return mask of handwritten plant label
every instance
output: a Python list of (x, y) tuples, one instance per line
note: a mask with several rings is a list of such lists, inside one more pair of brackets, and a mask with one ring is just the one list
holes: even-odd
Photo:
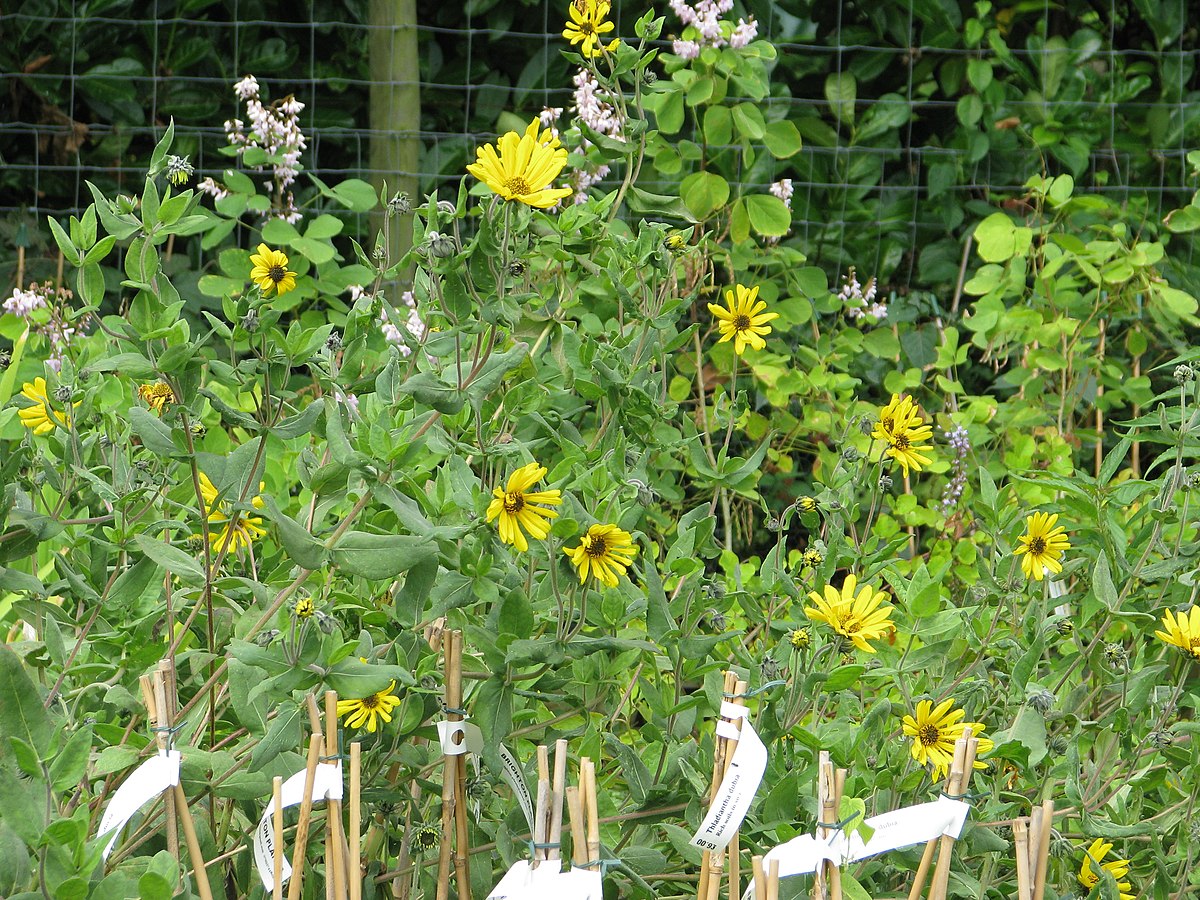
[(487, 900), (602, 900), (603, 894), (601, 872), (582, 868), (573, 868), (564, 872), (559, 870), (559, 860), (546, 861), (534, 869), (527, 860), (520, 860), (512, 866), (488, 895)]
[(720, 715), (726, 719), (742, 718), (740, 733), (731, 722), (719, 721), (717, 727), (717, 735), (737, 740), (737, 747), (724, 775), (716, 796), (697, 832), (691, 839), (690, 844), (715, 853), (725, 848), (744, 819), (760, 784), (766, 767), (768, 755), (766, 748), (747, 717), (747, 708), (723, 702)]
[[(274, 863), (275, 841), (280, 837), (274, 833), (273, 820), (273, 803), (269, 801), (255, 832), (253, 849), (256, 865), (265, 890), (270, 893), (274, 888)], [(343, 781), (341, 764), (330, 764), (320, 763), (316, 768), (312, 792), (312, 803), (328, 800), (341, 800), (343, 796)], [(301, 770), (286, 780), (281, 788), (282, 807), (286, 808), (300, 805), (303, 800), (306, 771)], [(281, 881), (285, 882), (290, 878), (291, 866), (285, 854), (282, 860)]]
[(534, 807), (532, 798), (519, 763), (513, 754), (502, 742), (499, 746), (499, 754), (502, 766), (502, 775), (513, 791), (521, 808), (531, 832), (533, 831)]
[(100, 837), (110, 832), (114, 832), (102, 853), (102, 858), (106, 859), (113, 848), (123, 828), (138, 810), (148, 802), (179, 783), (181, 756), (178, 750), (160, 752), (143, 763), (130, 775), (114, 794), (103, 815), (96, 836)]
[[(826, 840), (810, 835), (801, 835), (769, 851), (764, 858), (764, 863), (778, 859), (780, 877), (813, 873), (823, 861), (831, 861), (840, 866), (894, 850), (926, 842), (944, 835), (957, 838), (964, 826), (970, 807), (968, 803), (943, 797), (936, 801), (903, 808), (866, 819), (864, 824), (875, 831), (866, 843), (857, 831), (847, 836), (843, 831), (835, 831)], [(754, 895), (752, 883), (743, 900), (752, 900)]]

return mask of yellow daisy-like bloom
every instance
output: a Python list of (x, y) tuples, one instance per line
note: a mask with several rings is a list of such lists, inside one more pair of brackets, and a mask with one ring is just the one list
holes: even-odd
[(974, 769), (987, 768), (987, 763), (978, 759), (994, 748), (994, 741), (981, 736), (986, 727), (981, 723), (966, 723), (959, 721), (966, 715), (964, 710), (954, 708), (954, 698), (947, 698), (935, 708), (931, 700), (923, 700), (918, 703), (915, 717), (907, 714), (902, 721), (902, 732), (913, 739), (911, 754), (920, 765), (932, 764), (933, 768), (933, 778), (937, 779), (947, 772), (953, 760), (955, 744), (963, 735), (966, 728), (971, 727), (972, 735), (978, 739), (977, 752)]
[(1117, 882), (1120, 900), (1134, 900), (1131, 882), (1121, 881), (1128, 873), (1130, 868), (1130, 860), (1114, 859), (1103, 863), (1104, 858), (1112, 848), (1112, 844), (1098, 837), (1088, 848), (1077, 877), (1078, 882), (1090, 891), (1100, 882), (1100, 876), (1093, 868), (1093, 863), (1108, 871)]
[(805, 607), (804, 611), (810, 620), (825, 622), (838, 634), (853, 642), (856, 647), (870, 653), (876, 652), (869, 641), (884, 637), (895, 627), (889, 617), (893, 607), (880, 605), (889, 595), (865, 584), (855, 597), (855, 591), (858, 586), (856, 575), (848, 574), (840, 590), (831, 585), (825, 585), (824, 596), (815, 591), (810, 592), (809, 597), (816, 607)]
[(1022, 545), (1014, 550), (1014, 555), (1023, 555), (1021, 562), (1022, 569), (1027, 578), (1041, 581), (1047, 571), (1056, 574), (1062, 571), (1061, 558), (1064, 552), (1071, 547), (1063, 526), (1056, 526), (1058, 514), (1035, 513), (1027, 517), (1027, 532), (1018, 539)]
[(477, 161), (466, 170), (507, 202), (514, 200), (530, 206), (545, 209), (552, 207), (572, 193), (572, 188), (555, 188), (549, 187), (559, 175), (567, 162), (567, 151), (555, 140), (539, 133), (540, 120), (535, 118), (522, 135), (512, 130), (497, 140), (498, 149), (489, 143), (477, 149)]
[(630, 533), (612, 524), (597, 524), (591, 526), (575, 548), (564, 548), (563, 552), (567, 554), (578, 570), (581, 584), (585, 582), (590, 571), (597, 580), (609, 587), (617, 587), (618, 577), (626, 572), (637, 552), (637, 547), (633, 545)]
[(393, 679), (387, 688), (367, 697), (359, 699), (339, 700), (337, 704), (337, 715), (346, 717), (345, 726), (353, 728), (365, 727), (370, 734), (377, 730), (379, 718), (385, 723), (390, 723), (393, 709), (401, 703), (400, 698), (393, 693), (396, 683)]
[(932, 426), (926, 425), (911, 397), (893, 394), (891, 401), (880, 411), (879, 418), (872, 431), (872, 437), (887, 443), (885, 454), (900, 464), (907, 478), (910, 469), (918, 472), (932, 461), (926, 454), (933, 448), (923, 444), (932, 439)]
[(1194, 660), (1200, 661), (1200, 607), (1192, 606), (1185, 612), (1175, 615), (1171, 610), (1167, 609), (1161, 622), (1165, 631), (1156, 631), (1155, 635), (1168, 645), (1175, 646)]
[[(202, 496), (209, 524), (210, 545), (216, 553), (227, 547), (229, 554), (236, 554), (242, 547), (247, 547), (267, 533), (262, 526), (263, 518), (241, 512), (230, 514), (226, 500), (217, 503), (218, 491), (206, 474), (201, 472), (199, 478)], [(261, 496), (255, 496), (251, 502), (253, 508), (262, 510), (264, 503)], [(260, 481), (259, 491), (265, 486)]]
[(296, 273), (288, 270), (288, 256), (281, 251), (269, 249), (265, 243), (260, 243), (257, 248), (258, 252), (250, 257), (253, 267), (249, 276), (266, 296), (273, 290), (279, 296), (296, 288)]
[[(64, 413), (52, 408), (49, 401), (45, 378), (39, 376), (31, 383), (24, 383), (20, 395), (34, 405), (18, 408), (18, 415), (23, 425), (31, 430), (34, 435), (43, 435), (51, 433), (58, 427), (71, 428), (71, 416), (69, 411)], [(78, 401), (72, 404), (72, 409), (80, 405)]]
[(528, 551), (528, 543), (524, 533), (526, 530), (533, 538), (544, 539), (549, 535), (550, 520), (558, 516), (558, 512), (538, 504), (556, 506), (561, 503), (561, 492), (557, 489), (532, 492), (528, 490), (545, 476), (547, 469), (535, 462), (521, 467), (512, 473), (505, 488), (495, 488), (486, 515), (488, 523), (499, 518), (498, 528), (501, 540), (505, 543), (514, 545), (519, 552)]
[(176, 398), (170, 386), (163, 382), (156, 382), (152, 384), (143, 384), (138, 387), (138, 394), (155, 412), (161, 414), (165, 407), (176, 402)]
[(778, 317), (778, 313), (765, 313), (767, 302), (758, 300), (759, 285), (749, 289), (739, 283), (733, 289), (725, 292), (725, 307), (709, 303), (708, 308), (718, 321), (718, 328), (722, 335), (717, 343), (722, 343), (733, 339), (735, 352), (740, 357), (748, 344), (755, 351), (763, 349), (766, 344), (764, 337), (773, 330), (767, 323)]
[(315, 605), (313, 600), (309, 597), (301, 597), (295, 604), (293, 608), (294, 615), (299, 619), (306, 619), (311, 617), (315, 611)]
[(610, 8), (610, 0), (574, 0), (568, 10), (570, 19), (565, 26), (561, 36), (569, 40), (571, 45), (581, 44), (580, 51), (585, 58), (593, 58), (601, 55), (605, 50), (612, 52), (617, 46), (620, 40), (615, 38), (605, 46), (601, 44), (601, 36), (614, 29), (615, 25), (611, 22), (606, 21)]

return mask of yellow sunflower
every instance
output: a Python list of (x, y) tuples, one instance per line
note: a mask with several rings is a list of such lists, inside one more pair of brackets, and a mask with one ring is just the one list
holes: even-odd
[(1098, 837), (1086, 851), (1077, 879), (1089, 891), (1099, 884), (1100, 876), (1093, 868), (1093, 863), (1108, 871), (1117, 882), (1120, 900), (1134, 900), (1131, 882), (1121, 881), (1129, 872), (1130, 862), (1124, 859), (1114, 859), (1103, 863), (1104, 858), (1112, 848), (1112, 844)]
[(1027, 532), (1018, 538), (1021, 545), (1013, 551), (1016, 556), (1025, 555), (1021, 562), (1022, 570), (1027, 577), (1041, 582), (1047, 570), (1055, 574), (1062, 572), (1061, 559), (1065, 550), (1071, 547), (1063, 526), (1056, 526), (1059, 514), (1035, 513), (1027, 517)]
[(735, 352), (739, 356), (743, 355), (747, 345), (756, 350), (762, 350), (766, 344), (764, 336), (771, 333), (772, 329), (767, 323), (778, 317), (778, 313), (765, 313), (767, 302), (758, 300), (759, 285), (749, 289), (739, 283), (731, 290), (725, 291), (725, 307), (710, 303), (706, 305), (717, 320), (718, 328), (722, 335), (717, 343), (722, 343), (733, 339)]
[[(248, 516), (243, 512), (230, 513), (227, 498), (217, 504), (218, 491), (206, 474), (201, 472), (199, 478), (202, 496), (209, 524), (210, 545), (215, 553), (227, 548), (229, 554), (236, 554), (242, 547), (247, 547), (267, 533), (262, 526), (262, 517)], [(261, 496), (255, 496), (250, 505), (257, 510), (263, 508), (264, 502)], [(259, 491), (265, 486), (260, 481)]]
[[(19, 408), (18, 413), (21, 423), (32, 431), (34, 435), (43, 435), (51, 433), (58, 427), (71, 428), (71, 411), (64, 413), (52, 408), (49, 401), (45, 378), (39, 376), (31, 383), (23, 383), (21, 395), (34, 405)], [(80, 405), (78, 401), (72, 404), (72, 409)]]
[(825, 585), (824, 596), (815, 591), (810, 592), (809, 599), (814, 603), (815, 607), (805, 607), (804, 611), (810, 620), (825, 622), (838, 634), (853, 642), (856, 647), (867, 652), (874, 653), (876, 649), (868, 642), (885, 636), (895, 628), (889, 617), (893, 607), (880, 605), (889, 595), (866, 584), (854, 595), (858, 584), (855, 574), (848, 574), (840, 590), (831, 585)]
[(926, 425), (911, 397), (893, 394), (891, 401), (881, 410), (871, 436), (888, 444), (885, 453), (900, 464), (906, 477), (910, 469), (918, 471), (932, 461), (926, 454), (933, 449), (924, 443), (932, 439), (932, 426)]
[(930, 700), (919, 701), (915, 717), (907, 714), (902, 721), (903, 734), (913, 739), (911, 754), (920, 765), (933, 765), (932, 777), (936, 780), (947, 772), (953, 760), (955, 744), (963, 735), (966, 728), (971, 727), (972, 735), (979, 740), (974, 769), (986, 769), (987, 763), (978, 759), (994, 748), (994, 741), (981, 736), (986, 727), (981, 723), (965, 723), (961, 721), (965, 714), (964, 710), (954, 708), (954, 698), (947, 698), (935, 708)]
[(606, 21), (610, 8), (610, 0), (575, 0), (570, 5), (568, 11), (570, 19), (565, 26), (561, 36), (569, 40), (571, 45), (581, 44), (580, 51), (585, 58), (593, 58), (601, 55), (605, 50), (611, 52), (618, 46), (619, 39), (614, 38), (607, 46), (601, 45), (601, 36), (614, 29), (614, 23)]
[(337, 715), (346, 717), (345, 726), (353, 728), (365, 727), (368, 732), (375, 733), (380, 718), (385, 723), (391, 723), (392, 712), (402, 701), (393, 693), (396, 683), (393, 679), (388, 687), (365, 698), (357, 699), (339, 700), (337, 704)]
[(522, 135), (512, 130), (497, 140), (498, 149), (489, 143), (477, 149), (477, 162), (466, 167), (468, 172), (482, 182), (492, 191), (507, 201), (515, 200), (530, 206), (545, 209), (552, 207), (572, 193), (572, 188), (555, 188), (549, 187), (559, 175), (567, 162), (567, 151), (553, 139), (547, 140), (539, 131), (540, 121), (535, 118)]
[(176, 403), (176, 399), (170, 386), (163, 382), (156, 382), (152, 384), (143, 384), (138, 387), (138, 394), (156, 413), (160, 414), (168, 404)]
[(1200, 661), (1200, 606), (1191, 606), (1188, 610), (1176, 615), (1169, 609), (1165, 611), (1162, 621), (1164, 631), (1156, 631), (1155, 635), (1167, 644), (1177, 647), (1184, 653), (1193, 659)]
[(633, 545), (630, 533), (612, 524), (597, 524), (591, 526), (575, 548), (564, 548), (563, 552), (567, 554), (578, 570), (581, 584), (585, 582), (590, 571), (597, 580), (609, 587), (617, 587), (618, 577), (626, 572), (637, 552), (637, 547)]
[(557, 489), (532, 492), (528, 490), (545, 476), (547, 469), (534, 461), (513, 472), (504, 488), (495, 488), (486, 516), (489, 523), (499, 518), (498, 526), (501, 540), (505, 543), (514, 545), (519, 552), (528, 551), (528, 544), (524, 531), (538, 539), (544, 539), (548, 536), (550, 528), (549, 520), (558, 516), (558, 512), (540, 504), (557, 507), (561, 502), (561, 492)]
[(293, 290), (296, 286), (296, 273), (288, 270), (288, 256), (281, 251), (269, 249), (265, 243), (259, 243), (256, 254), (252, 254), (250, 258), (253, 265), (250, 275), (251, 280), (256, 283), (264, 295), (269, 295), (273, 289), (277, 296)]

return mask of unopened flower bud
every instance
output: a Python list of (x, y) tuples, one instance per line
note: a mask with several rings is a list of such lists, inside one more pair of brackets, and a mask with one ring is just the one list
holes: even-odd
[(1044, 715), (1052, 709), (1055, 701), (1055, 697), (1053, 693), (1045, 689), (1041, 689), (1030, 694), (1028, 698), (1029, 705), (1035, 709), (1040, 714)]
[(293, 613), (297, 619), (308, 619), (315, 613), (315, 605), (311, 597), (302, 597), (296, 601), (293, 609)]
[(799, 650), (806, 650), (811, 644), (811, 630), (807, 627), (791, 630), (787, 637), (788, 641), (793, 648)]
[(866, 436), (870, 436), (874, 430), (874, 424), (870, 418), (866, 416), (862, 416), (857, 422), (860, 433)]
[(658, 78), (657, 73), (649, 69), (646, 69), (643, 74), (642, 79), (644, 84), (648, 86), (653, 85), (657, 82)]
[(249, 333), (253, 333), (258, 330), (259, 320), (259, 316), (256, 310), (251, 309), (242, 318), (241, 325), (244, 330)]
[(1150, 732), (1148, 736), (1148, 740), (1151, 745), (1156, 748), (1161, 749), (1168, 747), (1173, 743), (1174, 738), (1171, 732), (1159, 729)]
[(207, 427), (201, 422), (193, 422), (190, 426), (190, 430), (193, 438), (202, 439), (207, 435)]
[(1061, 636), (1069, 636), (1073, 634), (1074, 629), (1074, 625), (1072, 621), (1065, 618), (1055, 622), (1055, 629)]
[(330, 634), (335, 630), (337, 622), (333, 616), (319, 610), (315, 614), (315, 618), (318, 627), (324, 634)]
[(802, 512), (811, 512), (818, 510), (818, 501), (814, 498), (810, 496), (800, 496), (795, 502), (795, 507)]
[(779, 663), (773, 658), (768, 656), (763, 658), (760, 664), (760, 672), (764, 681), (770, 681), (776, 678), (780, 670)]
[(338, 352), (342, 347), (342, 338), (340, 333), (335, 330), (330, 333), (326, 339), (325, 346), (330, 352)]
[(450, 258), (456, 254), (458, 250), (457, 244), (453, 237), (449, 235), (433, 232), (429, 238), (429, 246), (430, 254), (435, 258)]
[(1110, 642), (1105, 644), (1102, 652), (1105, 660), (1111, 668), (1117, 671), (1127, 671), (1129, 663), (1128, 651), (1118, 642)]
[(510, 262), (508, 266), (509, 275), (515, 278), (520, 278), (526, 273), (526, 266), (524, 262), (518, 259)]
[(824, 561), (824, 556), (821, 551), (813, 547), (809, 547), (803, 553), (801, 559), (802, 565), (815, 568), (821, 565)]
[(861, 453), (855, 446), (847, 446), (842, 452), (842, 457), (846, 462), (851, 463), (855, 462), (861, 458)]
[(1056, 756), (1060, 756), (1066, 753), (1069, 748), (1069, 742), (1066, 737), (1060, 735), (1053, 737), (1048, 746), (1051, 753)]
[(411, 203), (409, 195), (405, 192), (400, 191), (389, 200), (387, 205), (389, 214), (394, 215), (407, 215), (411, 210)]
[(441, 841), (441, 827), (431, 823), (423, 823), (414, 827), (411, 832), (411, 845), (414, 853), (427, 853), (438, 848)]
[(11, 352), (7, 349), (2, 349), (0, 352), (0, 371), (5, 369), (11, 364)]
[(262, 647), (268, 646), (280, 635), (280, 631), (272, 629), (260, 633), (255, 639), (255, 643)]
[(892, 477), (886, 474), (882, 474), (879, 479), (878, 484), (880, 491), (887, 491), (891, 489), (894, 483)]
[(766, 523), (766, 528), (769, 532), (776, 533), (781, 530), (781, 522), (779, 518), (775, 517), (770, 517)]
[(72, 397), (72, 389), (66, 384), (60, 385), (55, 389), (54, 396), (57, 401), (64, 403), (69, 402)]
[(1175, 381), (1181, 385), (1185, 384), (1193, 380), (1195, 376), (1194, 370), (1188, 364), (1181, 364), (1175, 367), (1173, 374)]

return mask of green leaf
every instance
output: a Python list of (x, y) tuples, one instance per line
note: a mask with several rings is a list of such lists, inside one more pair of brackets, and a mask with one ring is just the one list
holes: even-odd
[(186, 450), (177, 446), (172, 438), (171, 430), (156, 416), (148, 410), (138, 406), (129, 408), (128, 416), (132, 429), (142, 442), (144, 447), (157, 455), (167, 457), (187, 457)]
[(857, 96), (857, 86), (855, 77), (848, 71), (829, 73), (826, 79), (824, 89), (826, 99), (835, 118), (840, 122), (854, 123), (855, 115), (855, 104)]
[(698, 221), (705, 219), (728, 202), (730, 194), (730, 186), (724, 178), (711, 172), (701, 171), (688, 176), (680, 185), (680, 195), (685, 205)]
[(266, 516), (277, 525), (280, 540), (286, 553), (295, 563), (303, 568), (314, 571), (322, 568), (328, 563), (329, 553), (322, 542), (314, 537), (299, 523), (280, 511), (273, 498), (268, 495), (264, 499)]
[(787, 119), (772, 122), (766, 126), (763, 141), (769, 152), (778, 159), (790, 158), (802, 149), (802, 138), (795, 124)]
[(179, 577), (184, 583), (194, 585), (203, 585), (205, 580), (203, 569), (199, 561), (193, 556), (171, 545), (152, 538), (144, 534), (139, 534), (134, 538), (140, 550), (166, 570)]
[(363, 663), (357, 657), (349, 657), (340, 661), (332, 667), (325, 679), (327, 686), (343, 698), (362, 698), (387, 689), (393, 681), (403, 685), (413, 683), (413, 678), (408, 671), (399, 666)]
[(81, 257), (80, 252), (75, 246), (67, 234), (53, 217), (48, 216), (47, 220), (56, 242), (66, 258), (73, 265), (78, 267), (81, 263)]
[(304, 238), (315, 240), (332, 238), (342, 232), (343, 224), (341, 220), (332, 215), (322, 214), (311, 221), (306, 228), (304, 234)]
[(332, 188), (333, 197), (354, 212), (367, 212), (374, 208), (378, 199), (375, 189), (368, 183), (359, 179), (349, 179)]
[(152, 153), (148, 168), (150, 172), (157, 174), (161, 169), (163, 165), (167, 154), (172, 146), (174, 134), (174, 125), (172, 116), (162, 138), (157, 143)]
[(268, 429), (271, 434), (285, 440), (290, 440), (313, 433), (319, 419), (325, 409), (322, 403), (312, 402), (298, 414), (284, 419), (277, 425)]
[(75, 731), (53, 760), (49, 770), (50, 783), (55, 791), (64, 791), (78, 786), (85, 775), (92, 746), (92, 729), (89, 724)]
[(791, 225), (791, 214), (786, 204), (777, 197), (767, 194), (746, 195), (744, 199), (750, 225), (759, 235), (769, 237), (781, 237), (787, 233)]
[(748, 102), (743, 102), (734, 106), (731, 111), (734, 127), (737, 132), (745, 142), (755, 142), (762, 141), (766, 132), (766, 124), (761, 111), (758, 106)]
[(678, 196), (654, 194), (643, 190), (635, 186), (631, 186), (625, 198), (625, 202), (631, 212), (638, 215), (649, 216), (658, 216), (680, 220), (692, 223), (697, 221)]
[(732, 142), (733, 132), (732, 116), (728, 107), (717, 105), (708, 108), (705, 112), (703, 122), (703, 132), (706, 143), (712, 148), (728, 145)]
[(50, 717), (44, 708), (41, 693), (31, 680), (18, 656), (6, 646), (0, 644), (0, 737), (17, 737), (33, 746), (43, 757), (47, 751), (53, 734), (53, 727)]
[(437, 551), (436, 545), (427, 538), (407, 535), (387, 535), (349, 530), (333, 550), (333, 562), (348, 574), (360, 576), (369, 580), (390, 579), (435, 555)]
[(281, 245), (289, 245), (301, 235), (292, 224), (281, 218), (272, 218), (265, 222), (261, 230), (262, 241), (268, 244)]

